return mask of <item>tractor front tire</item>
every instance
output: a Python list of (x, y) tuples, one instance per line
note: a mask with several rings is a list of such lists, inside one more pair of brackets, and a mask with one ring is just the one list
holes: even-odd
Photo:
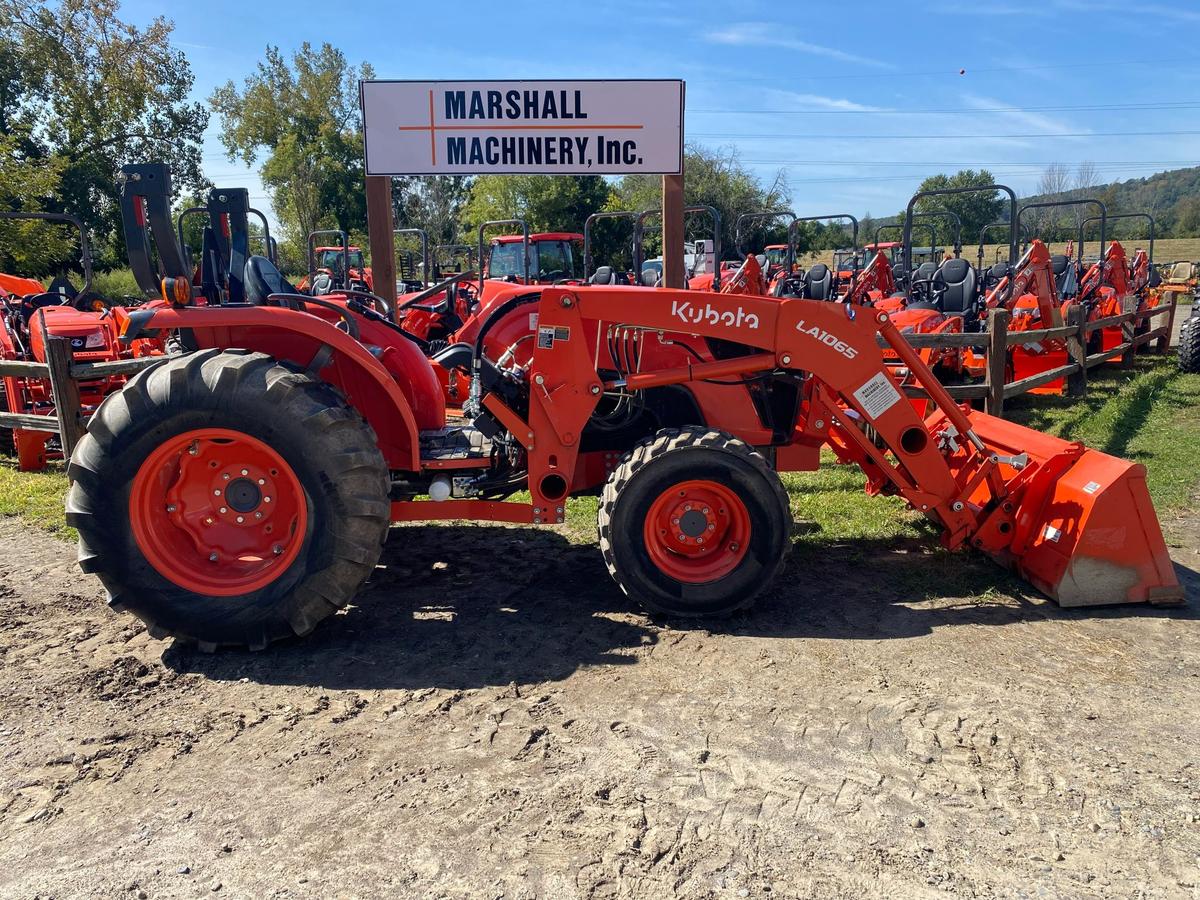
[(682, 617), (721, 616), (749, 607), (780, 571), (790, 548), (791, 518), (788, 498), (777, 475), (758, 452), (728, 433), (696, 427), (662, 430), (628, 454), (603, 488), (598, 513), (599, 542), (607, 568), (624, 593), (653, 613)]
[(1185, 373), (1200, 373), (1200, 314), (1194, 312), (1184, 322), (1181, 327), (1178, 352), (1179, 367)]
[(389, 473), (371, 428), (330, 386), (260, 352), (206, 350), (164, 361), (140, 373), (102, 403), (70, 460), (66, 520), (79, 531), (79, 562), (83, 571), (96, 574), (108, 591), (110, 607), (138, 615), (154, 637), (172, 636), (210, 651), (222, 646), (261, 648), (278, 639), (304, 634), (346, 604), (374, 569), (389, 527)]

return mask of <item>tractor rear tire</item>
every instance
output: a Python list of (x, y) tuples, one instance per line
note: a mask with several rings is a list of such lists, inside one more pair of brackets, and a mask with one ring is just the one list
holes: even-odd
[(108, 591), (110, 607), (137, 615), (155, 638), (171, 636), (209, 651), (224, 645), (260, 649), (277, 639), (304, 634), (346, 604), (374, 569), (389, 527), (389, 474), (372, 429), (330, 386), (260, 352), (206, 350), (166, 360), (140, 373), (102, 403), (70, 460), (66, 520), (80, 532), (78, 560), (83, 571), (97, 575)]
[(1192, 373), (1200, 373), (1200, 315), (1194, 312), (1184, 322), (1181, 328), (1178, 352), (1179, 367), (1183, 372)]
[(778, 476), (761, 454), (728, 433), (697, 427), (662, 430), (627, 454), (603, 488), (598, 513), (599, 543), (608, 570), (623, 592), (653, 613), (683, 617), (722, 616), (748, 607), (779, 573), (790, 550), (791, 516), (788, 499)]

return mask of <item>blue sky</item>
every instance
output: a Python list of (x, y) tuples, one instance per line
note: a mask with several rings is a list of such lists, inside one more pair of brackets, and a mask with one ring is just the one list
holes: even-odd
[[(782, 168), (790, 181), (794, 210), (802, 216), (838, 212), (890, 214), (901, 208), (923, 177), (941, 171), (986, 167), (1022, 194), (1032, 193), (1046, 164), (1092, 161), (1104, 182), (1200, 163), (1200, 68), (1193, 53), (1200, 37), (1200, 5), (1180, 1), (1157, 3), (1069, 0), (903, 3), (687, 2), (486, 3), (334, 2), (211, 0), (166, 8), (196, 74), (196, 95), (203, 98), (228, 78), (240, 83), (271, 42), (290, 52), (304, 41), (333, 43), (353, 62), (369, 61), (382, 78), (681, 78), (687, 81), (686, 138), (691, 142), (737, 149), (743, 161), (767, 182)], [(205, 146), (205, 171), (216, 183), (248, 186), (258, 205), (268, 204), (256, 175), (223, 157), (213, 120)], [(123, 14), (141, 23), (164, 10), (162, 4), (137, 0), (123, 5)]]

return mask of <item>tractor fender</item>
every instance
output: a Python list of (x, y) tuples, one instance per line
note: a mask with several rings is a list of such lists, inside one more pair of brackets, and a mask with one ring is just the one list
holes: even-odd
[(251, 306), (236, 308), (216, 306), (200, 307), (145, 309), (118, 315), (122, 322), (122, 338), (127, 341), (137, 337), (137, 332), (149, 329), (188, 330), (199, 348), (244, 349), (261, 352), (307, 369), (338, 388), (371, 426), (390, 469), (419, 471), (419, 424), (405, 387), (416, 400), (425, 401), (420, 413), (423, 427), (440, 427), (444, 422), (444, 407), (430, 403), (428, 380), (441, 399), (430, 364), (421, 356), (407, 364), (413, 384), (403, 386), (367, 347), (322, 318), (288, 308)]

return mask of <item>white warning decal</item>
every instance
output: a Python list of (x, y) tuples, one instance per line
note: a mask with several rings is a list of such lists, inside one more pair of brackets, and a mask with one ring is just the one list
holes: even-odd
[(875, 419), (902, 399), (901, 395), (888, 375), (879, 371), (862, 386), (854, 392), (854, 397), (863, 408), (869, 418)]
[(1093, 495), (1100, 490), (1101, 486), (1098, 482), (1090, 481), (1083, 487), (1083, 491), (1089, 495)]

